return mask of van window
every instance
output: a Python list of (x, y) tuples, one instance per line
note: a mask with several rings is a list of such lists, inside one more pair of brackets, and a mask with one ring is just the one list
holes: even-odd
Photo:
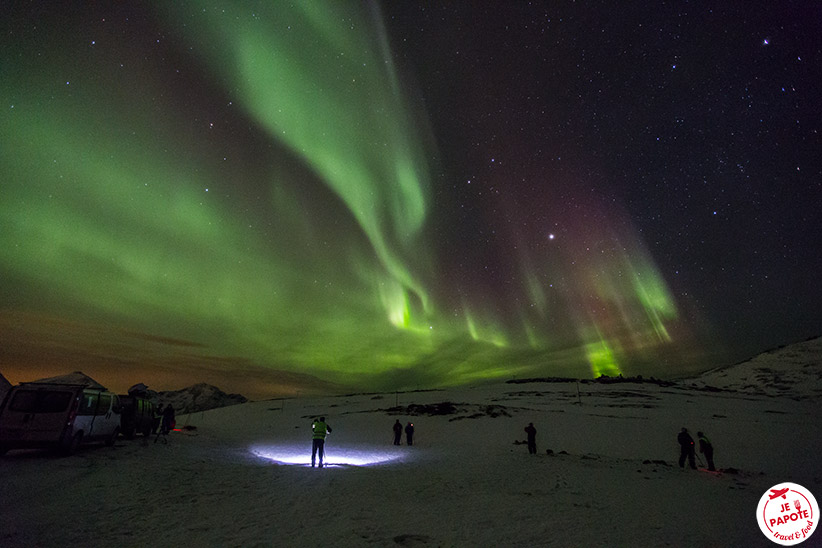
[(9, 406), (10, 410), (14, 411), (30, 413), (56, 413), (65, 411), (68, 407), (72, 396), (71, 392), (63, 391), (41, 390), (20, 390), (15, 393)]
[(28, 412), (32, 412), (36, 409), (37, 395), (37, 391), (31, 390), (20, 390), (15, 393), (10, 405), (11, 411)]
[(72, 398), (72, 394), (70, 392), (60, 391), (46, 391), (41, 394), (40, 400), (38, 403), (38, 412), (47, 413), (56, 413), (65, 411), (67, 409)]
[(94, 415), (98, 405), (99, 397), (99, 393), (83, 393), (82, 399), (78, 413), (78, 414), (83, 415)]
[(100, 394), (99, 399), (99, 406), (98, 408), (100, 413), (107, 413), (111, 407), (111, 403), (112, 399), (111, 394)]

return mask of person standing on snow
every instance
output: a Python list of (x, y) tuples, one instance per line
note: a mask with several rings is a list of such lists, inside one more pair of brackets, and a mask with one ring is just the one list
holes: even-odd
[(715, 468), (713, 460), (713, 448), (711, 443), (708, 439), (703, 432), (697, 432), (699, 443), (699, 451), (704, 454), (707, 462), (709, 471), (715, 471)]
[(695, 454), (694, 441), (684, 426), (676, 439), (680, 445), (681, 451), (679, 461), (679, 466), (683, 469), (686, 458), (687, 458), (691, 469), (696, 469), (695, 462)]
[(529, 454), (537, 454), (536, 443), (536, 434), (537, 432), (532, 422), (529, 425), (524, 429), (527, 434), (527, 442), (528, 446)]
[(413, 445), (413, 441), (414, 427), (413, 423), (409, 422), (408, 422), (405, 428), (406, 437), (407, 445), (409, 446)]
[(176, 424), (175, 410), (172, 404), (168, 403), (165, 408), (162, 415), (162, 421), (161, 430), (164, 436), (175, 428)]
[(332, 431), (331, 427), (325, 423), (325, 417), (320, 417), (319, 420), (315, 420), (312, 424), (312, 436), (313, 440), (312, 447), (312, 462), (311, 466), (315, 467), (317, 454), (319, 453), (319, 467), (323, 468), (324, 450), (324, 442), (326, 435)]
[(403, 428), (399, 420), (397, 419), (393, 426), (394, 438), (394, 445), (401, 445), (401, 439)]

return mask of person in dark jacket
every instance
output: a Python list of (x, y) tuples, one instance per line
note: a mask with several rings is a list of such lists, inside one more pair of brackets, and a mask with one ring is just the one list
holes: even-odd
[(715, 468), (713, 458), (713, 448), (711, 443), (708, 439), (703, 432), (697, 432), (699, 443), (699, 451), (705, 455), (706, 462), (707, 462), (709, 471), (715, 471)]
[(684, 426), (678, 435), (677, 440), (681, 447), (681, 451), (679, 461), (679, 466), (683, 469), (686, 458), (687, 458), (691, 469), (696, 469), (695, 460), (695, 452), (694, 441)]
[(529, 425), (524, 429), (527, 434), (527, 438), (528, 450), (530, 454), (537, 454), (536, 443), (536, 434), (537, 432), (532, 422)]
[(162, 415), (162, 423), (161, 430), (164, 435), (169, 433), (176, 425), (175, 411), (173, 405), (170, 403), (166, 405)]
[(399, 420), (397, 419), (394, 424), (393, 427), (394, 436), (394, 440), (393, 445), (401, 445), (401, 439), (403, 428)]
[(414, 427), (413, 423), (409, 422), (408, 422), (405, 428), (406, 438), (407, 445), (409, 446), (413, 445), (413, 441)]

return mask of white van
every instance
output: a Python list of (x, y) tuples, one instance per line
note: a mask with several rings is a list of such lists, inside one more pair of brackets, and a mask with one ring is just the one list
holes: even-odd
[(113, 445), (120, 431), (120, 405), (118, 396), (102, 388), (91, 388), (86, 386), (32, 382), (12, 387), (0, 408), (0, 456), (11, 449), (24, 448), (55, 448), (66, 454), (72, 454), (82, 442), (103, 441), (109, 446)]

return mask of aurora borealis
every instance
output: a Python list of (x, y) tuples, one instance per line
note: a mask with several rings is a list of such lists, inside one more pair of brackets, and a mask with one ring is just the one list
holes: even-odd
[(820, 264), (816, 241), (821, 173), (818, 125), (819, 40), (796, 12), (755, 14), (733, 27), (735, 13), (668, 13), (675, 8), (608, 14), (615, 8), (513, 4), (504, 8), (461, 3), (433, 8), (417, 3), (304, 2), (176, 2), (172, 4), (4, 8), (0, 120), (0, 273), (2, 279), (0, 372), (15, 381), (80, 369), (108, 384), (188, 385), (202, 380), (254, 396), (306, 389), (408, 389), (529, 376), (670, 375), (708, 368), (791, 339), (817, 334), (821, 296), (812, 274)]

